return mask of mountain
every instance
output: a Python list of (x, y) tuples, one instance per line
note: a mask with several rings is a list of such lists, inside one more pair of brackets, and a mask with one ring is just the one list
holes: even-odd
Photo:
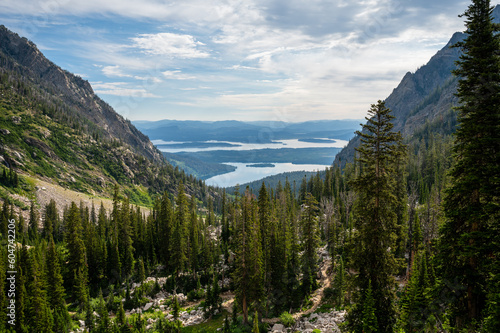
[(0, 164), (24, 175), (48, 181), (76, 191), (108, 197), (112, 195), (115, 184), (119, 184), (134, 202), (151, 204), (151, 195), (167, 191), (174, 194), (178, 183), (182, 181), (187, 187), (187, 192), (202, 198), (205, 185), (192, 177), (187, 176), (167, 162), (160, 151), (156, 149), (147, 136), (143, 134), (130, 122), (118, 114), (105, 102), (95, 94), (89, 82), (64, 70), (46, 58), (35, 44), (0, 25), (0, 134)]
[[(386, 99), (386, 106), (392, 110), (395, 117), (393, 130), (401, 132), (407, 143), (420, 139), (425, 131), (431, 128), (433, 132), (447, 135), (454, 132), (456, 124), (456, 115), (452, 107), (457, 104), (458, 100), (455, 95), (457, 87), (458, 79), (452, 74), (461, 53), (460, 49), (451, 46), (465, 39), (465, 33), (456, 32), (447, 44), (432, 57), (427, 64), (418, 69), (415, 73), (407, 72), (400, 83)], [(343, 165), (354, 160), (355, 148), (359, 146), (360, 140), (359, 136), (355, 136), (343, 150), (336, 155), (334, 164)], [(493, 22), (500, 24), (500, 4), (493, 9)]]
[(134, 121), (133, 124), (153, 140), (176, 141), (208, 141), (212, 140), (251, 143), (269, 143), (273, 140), (288, 139), (302, 139), (323, 138), (342, 139), (347, 140), (352, 138), (354, 131), (359, 128), (360, 120), (332, 120), (312, 121), (297, 123), (262, 121), (247, 122), (237, 121), (217, 121), (213, 122), (203, 121), (193, 121), (161, 120), (159, 121)]
[(81, 119), (87, 120), (97, 125), (101, 130), (99, 134), (108, 139), (118, 139), (127, 144), (136, 152), (157, 161), (161, 160), (161, 155), (153, 146), (147, 137), (140, 132), (128, 121), (118, 114), (105, 102), (95, 94), (89, 82), (62, 69), (47, 59), (32, 42), (11, 32), (5, 26), (0, 26), (0, 55), (2, 63), (2, 68), (15, 72), (35, 85), (41, 90), (50, 94), (72, 111), (72, 116)]
[[(386, 106), (392, 110), (395, 117), (394, 124), (394, 130), (402, 133), (405, 138), (409, 138), (428, 124), (435, 123), (445, 128), (447, 132), (453, 131), (456, 116), (452, 110), (453, 105), (457, 104), (457, 99), (454, 95), (457, 85), (457, 78), (453, 76), (452, 71), (455, 67), (455, 63), (459, 58), (460, 52), (459, 48), (451, 48), (452, 45), (464, 39), (464, 33), (455, 33), (449, 42), (430, 59), (428, 63), (420, 68), (414, 73), (407, 72), (400, 83), (385, 100)], [(360, 136), (355, 136), (349, 143), (336, 157), (334, 163), (343, 165), (347, 162), (353, 162), (355, 149), (360, 144)]]

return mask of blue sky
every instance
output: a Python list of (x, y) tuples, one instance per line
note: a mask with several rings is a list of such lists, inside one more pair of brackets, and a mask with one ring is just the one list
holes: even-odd
[(81, 76), (91, 83), (96, 93), (125, 117), (132, 120), (185, 119), (212, 120), (274, 120), (295, 122), (317, 119), (359, 119), (365, 116), (370, 104), (387, 97), (408, 71), (413, 72), (448, 42), (453, 32), (464, 30), (463, 20), (457, 16), (464, 12), (470, 2), (453, 0), (430, 1), (388, 0), (225, 0), (142, 1), (134, 0), (53, 0), (47, 1), (25, 0), (1, 0), (0, 5), (0, 23), (33, 41), (48, 58), (63, 68)]

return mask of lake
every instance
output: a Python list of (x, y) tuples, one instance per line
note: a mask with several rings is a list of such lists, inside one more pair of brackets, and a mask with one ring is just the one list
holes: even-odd
[(322, 171), (330, 165), (306, 164), (278, 163), (272, 163), (275, 167), (254, 167), (248, 166), (258, 164), (242, 163), (223, 163), (237, 167), (235, 171), (216, 176), (205, 180), (206, 184), (209, 185), (223, 187), (231, 187), (239, 184), (243, 184), (264, 178), (265, 177), (285, 172), (300, 171)]
[[(315, 138), (306, 141), (297, 139), (278, 140), (271, 143), (248, 143), (221, 141), (185, 142), (156, 140), (152, 140), (153, 144), (157, 146), (160, 151), (170, 153), (192, 153), (222, 151), (233, 151), (237, 152), (246, 151), (253, 156), (257, 156), (257, 159), (250, 161), (253, 163), (243, 163), (233, 162), (230, 160), (231, 156), (226, 156), (226, 161), (222, 160), (217, 160), (217, 162), (237, 167), (235, 171), (219, 175), (205, 180), (206, 184), (221, 187), (229, 187), (250, 182), (261, 179), (268, 176), (279, 174), (284, 172), (303, 171), (322, 171), (333, 162), (334, 156), (329, 164), (302, 164), (294, 163), (300, 159), (295, 157), (296, 161), (291, 161), (288, 163), (273, 163), (282, 161), (276, 161), (273, 159), (270, 161), (259, 161), (258, 156), (263, 156), (263, 153), (259, 154), (259, 150), (266, 149), (275, 149), (279, 150), (285, 148), (304, 149), (304, 153), (310, 148), (342, 148), (346, 146), (348, 141), (344, 140), (323, 138)], [(258, 165), (264, 163), (268, 164), (258, 166)], [(326, 161), (330, 161), (329, 157)], [(267, 155), (269, 157), (269, 151)]]
[[(255, 150), (262, 149), (298, 148), (342, 148), (347, 145), (348, 141), (335, 139), (335, 140), (319, 138), (317, 140), (327, 140), (329, 141), (315, 142), (307, 142), (296, 139), (279, 140), (272, 143), (247, 143), (223, 141), (206, 141), (200, 142), (200, 145), (205, 144), (211, 144), (210, 146), (198, 147), (185, 147), (179, 148), (179, 144), (184, 144), (189, 142), (166, 141), (160, 140), (152, 140), (152, 143), (161, 151), (170, 153), (189, 152), (212, 151), (218, 150), (233, 151)], [(188, 143), (193, 144), (193, 141)], [(222, 146), (217, 146), (218, 143)]]

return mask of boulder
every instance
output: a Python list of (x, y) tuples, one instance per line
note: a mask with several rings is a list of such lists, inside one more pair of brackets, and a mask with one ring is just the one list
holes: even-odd
[(146, 304), (143, 309), (145, 310), (143, 311), (146, 311), (150, 309), (153, 305), (153, 304), (154, 303), (150, 302)]
[(310, 329), (313, 330), (314, 328), (313, 324), (309, 323), (311, 322), (306, 321), (304, 324), (304, 329), (306, 330)]
[(275, 332), (283, 332), (285, 329), (283, 325), (281, 324), (274, 324), (272, 328), (272, 331)]

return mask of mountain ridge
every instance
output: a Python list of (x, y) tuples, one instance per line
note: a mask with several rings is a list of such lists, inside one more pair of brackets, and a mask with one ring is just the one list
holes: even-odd
[[(445, 127), (452, 127), (450, 132), (454, 131), (453, 125), (456, 121), (456, 116), (452, 110), (458, 101), (454, 94), (456, 90), (458, 79), (452, 75), (452, 71), (455, 67), (455, 63), (459, 58), (461, 49), (450, 47), (463, 39), (465, 35), (460, 32), (456, 32), (445, 46), (432, 56), (428, 62), (413, 73), (407, 72), (398, 85), (385, 100), (385, 105), (393, 111), (394, 121), (394, 131), (399, 131), (407, 141), (411, 139), (412, 135), (421, 129), (428, 123), (440, 123)], [(355, 149), (360, 144), (360, 136), (355, 136), (342, 151), (337, 154), (333, 164), (343, 166), (354, 161)]]
[(9, 30), (1, 24), (0, 29), (0, 50), (3, 55), (2, 60), (2, 67), (10, 68), (25, 77), (31, 79), (33, 83), (40, 85), (49, 93), (58, 94), (61, 99), (76, 110), (82, 116), (101, 126), (104, 130), (99, 134), (120, 139), (135, 149), (139, 153), (158, 162), (162, 160), (161, 154), (154, 147), (146, 136), (139, 131), (127, 120), (117, 113), (105, 102), (95, 94), (89, 82), (76, 75), (62, 69), (44, 56), (34, 43)]
[[(148, 206), (152, 206), (153, 196), (168, 192), (174, 196), (180, 183), (184, 184), (186, 193), (194, 195), (204, 203), (208, 200), (207, 195), (217, 195), (213, 189), (208, 190), (205, 184), (168, 163), (161, 153), (151, 142), (148, 137), (139, 131), (131, 122), (115, 112), (110, 106), (95, 94), (89, 82), (64, 70), (46, 58), (35, 44), (0, 25), (0, 134), (0, 165), (12, 169), (17, 173), (27, 175), (62, 186), (67, 189), (102, 197), (112, 197), (115, 185), (119, 185), (132, 202)], [(33, 192), (33, 188), (21, 182), (27, 190)], [(20, 191), (11, 189), (12, 194)]]
[[(454, 132), (456, 124), (456, 115), (453, 108), (458, 102), (458, 98), (455, 96), (458, 80), (452, 73), (456, 66), (455, 62), (459, 60), (461, 52), (460, 48), (452, 46), (463, 40), (467, 36), (462, 32), (455, 32), (446, 45), (430, 58), (428, 62), (413, 73), (407, 72), (398, 85), (385, 100), (386, 106), (393, 111), (394, 121), (394, 131), (400, 131), (407, 142), (412, 142), (414, 134), (424, 129), (427, 124), (444, 134), (450, 134)], [(354, 161), (355, 149), (360, 144), (360, 137), (356, 136), (351, 139), (346, 147), (336, 155), (333, 164), (341, 166)], [(500, 25), (500, 5), (496, 5), (492, 13), (493, 22)]]

